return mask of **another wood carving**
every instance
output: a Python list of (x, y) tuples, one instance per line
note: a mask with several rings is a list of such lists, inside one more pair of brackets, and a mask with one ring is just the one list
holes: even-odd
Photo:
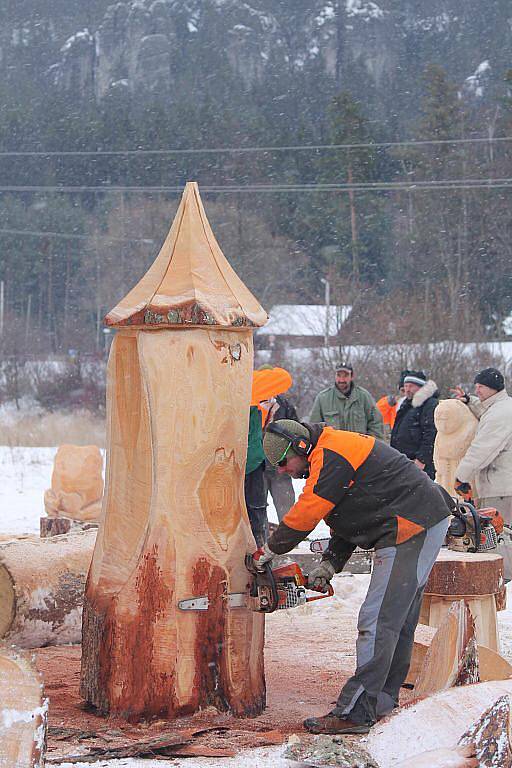
[(46, 730), (48, 702), (44, 697), (42, 681), (26, 655), (11, 648), (0, 647), (0, 767), (5, 768), (45, 768)]
[[(84, 610), (81, 694), (102, 712), (117, 712), (129, 717), (157, 715), (170, 718), (211, 705), (243, 716), (261, 713), (265, 703), (263, 663), (264, 617), (244, 607), (229, 607), (228, 593), (246, 593), (249, 581), (243, 558), (255, 548), (245, 507), (243, 490), (253, 363), (252, 328), (266, 322), (265, 312), (229, 266), (214, 237), (204, 211), (196, 184), (188, 183), (168, 237), (153, 265), (135, 288), (107, 315), (106, 323), (118, 329), (109, 357), (107, 391), (108, 455), (103, 514), (87, 586)], [(177, 602), (196, 597), (207, 597), (207, 610), (180, 610)]]
[(468, 449), (473, 439), (478, 422), (476, 418), (465, 404), (458, 400), (449, 399), (440, 401), (434, 412), (434, 420), (437, 430), (434, 446), (434, 452), (433, 456), (436, 469), (436, 482), (443, 486), (451, 496), (456, 496), (455, 490), (456, 468)]
[(51, 488), (45, 491), (44, 498), (45, 510), (49, 518), (57, 518), (61, 517), (78, 521), (98, 521), (101, 511), (101, 503), (103, 492), (103, 480), (102, 473), (103, 461), (99, 447), (92, 445), (87, 446), (63, 445), (58, 449), (55, 457), (51, 483)]
[(86, 578), (92, 557), (96, 534), (92, 531), (44, 539), (33, 538), (19, 539), (0, 545), (0, 637), (4, 643), (13, 644), (23, 648), (30, 648), (80, 642), (82, 609)]
[(475, 621), (477, 643), (488, 647), (496, 651), (500, 648), (496, 614), (497, 604), (501, 605), (504, 582), (503, 573), (503, 559), (500, 555), (489, 553), (463, 553), (446, 550), (441, 550), (428, 579), (421, 608), (420, 623), (437, 627), (441, 625), (453, 602), (457, 598), (465, 600)]

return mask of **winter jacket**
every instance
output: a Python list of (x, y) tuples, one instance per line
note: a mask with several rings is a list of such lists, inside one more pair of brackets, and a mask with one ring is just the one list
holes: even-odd
[(245, 474), (247, 475), (259, 467), (265, 460), (265, 455), (263, 450), (261, 416), (259, 409), (255, 406), (251, 406), (250, 409), (247, 458), (246, 463)]
[(314, 447), (308, 458), (310, 473), (300, 497), (285, 516), (268, 541), (269, 548), (277, 554), (288, 552), (310, 533), (322, 518), (331, 529), (331, 541), (323, 559), (330, 559), (337, 571), (341, 570), (357, 546), (367, 549), (399, 545), (416, 535), (435, 525), (450, 514), (453, 502), (447, 493), (402, 454), (373, 437), (316, 425), (307, 425)]
[(395, 423), (391, 434), (390, 445), (412, 460), (417, 459), (426, 465), (424, 470), (433, 480), (435, 477), (435, 469), (433, 461), (433, 452), (435, 439), (437, 432), (434, 422), (434, 411), (439, 401), (439, 396), (436, 383), (430, 380), (414, 394), (412, 400), (404, 399), (396, 414)]
[(314, 402), (310, 417), (310, 422), (323, 422), (332, 427), (342, 430), (346, 430), (374, 436), (382, 440), (384, 435), (382, 418), (370, 393), (366, 389), (354, 384), (348, 396), (340, 392), (335, 385), (321, 391), (317, 396)]
[(507, 393), (505, 389), (481, 402), (472, 395), (468, 405), (479, 421), (475, 435), (470, 446), (456, 471), (457, 478), (465, 483), (474, 481), (476, 488), (476, 495), (481, 498), (497, 496), (512, 496), (512, 399)]
[(377, 401), (376, 405), (382, 417), (384, 425), (388, 425), (392, 429), (394, 425), (398, 406), (397, 399), (393, 396), (383, 396)]

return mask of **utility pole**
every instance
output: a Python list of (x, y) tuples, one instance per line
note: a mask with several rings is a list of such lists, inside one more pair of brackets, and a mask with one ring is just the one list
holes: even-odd
[(325, 326), (324, 341), (324, 345), (327, 351), (329, 348), (330, 324), (330, 284), (329, 280), (325, 278), (321, 278), (321, 282), (325, 285), (325, 297), (324, 301), (325, 305)]

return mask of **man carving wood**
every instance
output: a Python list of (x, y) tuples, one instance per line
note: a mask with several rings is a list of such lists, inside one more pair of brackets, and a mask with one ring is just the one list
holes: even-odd
[(323, 717), (305, 719), (304, 726), (313, 733), (366, 733), (380, 716), (397, 706), (399, 689), (408, 671), (423, 591), (433, 564), (444, 541), (453, 502), (445, 491), (403, 455), (373, 437), (335, 429), (318, 424), (309, 425), (290, 420), (279, 420), (269, 426), (264, 438), (264, 448), (268, 461), (293, 478), (307, 477), (302, 494), (283, 519), (265, 546), (253, 555), (255, 567), (261, 567), (276, 555), (290, 551), (324, 519), (331, 529), (331, 540), (319, 566), (310, 575), (310, 585), (323, 592), (334, 574), (341, 571), (357, 546), (377, 550), (369, 590), (359, 615), (356, 672), (344, 685), (334, 709)]

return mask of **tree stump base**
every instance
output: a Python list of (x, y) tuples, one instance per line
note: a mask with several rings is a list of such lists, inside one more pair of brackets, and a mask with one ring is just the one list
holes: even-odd
[(491, 553), (464, 553), (443, 549), (440, 553), (433, 567), (426, 586), (419, 619), (420, 623), (435, 627), (439, 627), (446, 617), (454, 600), (464, 600), (468, 606), (475, 622), (476, 638), (477, 643), (499, 652), (499, 636), (497, 624), (497, 610), (503, 610), (506, 602), (503, 597), (504, 588), (503, 567), (503, 558), (499, 555)]

